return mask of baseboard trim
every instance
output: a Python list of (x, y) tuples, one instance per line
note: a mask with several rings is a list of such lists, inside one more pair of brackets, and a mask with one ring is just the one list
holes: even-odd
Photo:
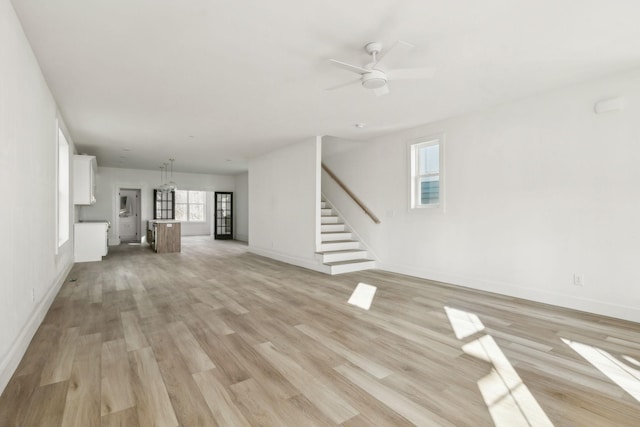
[(8, 383), (15, 372), (34, 336), (65, 280), (74, 264), (73, 262), (68, 265), (56, 279), (44, 297), (32, 312), (28, 320), (11, 346), (5, 357), (0, 363), (0, 394), (2, 394)]
[(249, 246), (248, 250), (252, 253), (279, 261), (305, 268), (323, 273), (327, 273), (326, 266), (317, 260), (295, 257), (268, 249), (260, 248)]
[(633, 307), (557, 293), (516, 286), (506, 283), (495, 281), (482, 280), (444, 273), (430, 271), (407, 266), (382, 263), (378, 262), (378, 269), (386, 271), (444, 283), (518, 298), (599, 315), (635, 322), (640, 322), (640, 309)]

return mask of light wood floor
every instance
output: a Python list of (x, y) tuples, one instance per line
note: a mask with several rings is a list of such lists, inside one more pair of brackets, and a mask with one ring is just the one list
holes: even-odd
[[(505, 425), (536, 425), (577, 426), (640, 426), (640, 403), (631, 395), (640, 383), (640, 325), (377, 271), (327, 276), (250, 254), (242, 244), (197, 237), (184, 239), (182, 254), (156, 254), (144, 247), (126, 246), (115, 248), (103, 262), (77, 264), (58, 295), (15, 374), (0, 399), (0, 425), (5, 426), (302, 426)], [(631, 379), (626, 378), (627, 392), (569, 344), (573, 342), (623, 364)], [(359, 281), (378, 287), (369, 312), (346, 303)]]

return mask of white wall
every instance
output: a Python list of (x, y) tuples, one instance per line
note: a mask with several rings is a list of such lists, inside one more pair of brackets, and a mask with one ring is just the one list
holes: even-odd
[[(0, 242), (0, 270), (2, 274), (0, 285), (0, 393), (4, 389), (73, 263), (73, 210), (70, 205), (70, 240), (56, 253), (56, 203), (57, 133), (56, 124), (57, 108), (9, 0), (0, 0), (0, 179), (5, 206), (0, 211), (0, 222), (3, 226)], [(67, 131), (71, 153), (75, 149)]]
[[(153, 189), (158, 187), (160, 183), (160, 173), (155, 171), (103, 167), (99, 166), (96, 176), (96, 197), (97, 201), (94, 205), (81, 207), (79, 215), (82, 220), (96, 219), (101, 220), (109, 220), (112, 226), (109, 237), (109, 244), (114, 245), (119, 244), (117, 224), (118, 190), (124, 188), (141, 188), (141, 205), (143, 237), (146, 239), (147, 220), (153, 219)], [(223, 175), (178, 173), (174, 172), (174, 181), (178, 184), (178, 188), (182, 190), (221, 191), (234, 191), (235, 183), (235, 177), (231, 175)], [(194, 224), (182, 223), (182, 235), (207, 235), (211, 233), (212, 205), (212, 195), (208, 195), (208, 201), (207, 224)]]
[(248, 242), (249, 235), (248, 222), (249, 205), (248, 184), (248, 173), (235, 175), (235, 190), (233, 202), (234, 206), (234, 213), (235, 217), (234, 222), (235, 239), (241, 241)]
[[(325, 161), (383, 221), (376, 226), (338, 191), (333, 183), (323, 176), (323, 191), (374, 250), (383, 269), (632, 320), (640, 322), (640, 271), (636, 267), (640, 236), (640, 75), (636, 73), (612, 77), (409, 130), (369, 141), (353, 150), (326, 157)], [(446, 210), (428, 209), (415, 213), (408, 210), (408, 141), (441, 132), (445, 133)], [(621, 111), (597, 115), (593, 111), (594, 102), (613, 96), (624, 96), (627, 107)], [(573, 285), (573, 273), (584, 274), (584, 287)]]
[(319, 269), (319, 263), (315, 256), (316, 246), (319, 238), (320, 170), (321, 143), (319, 137), (300, 142), (250, 160), (249, 165), (249, 248), (252, 252), (311, 269)]

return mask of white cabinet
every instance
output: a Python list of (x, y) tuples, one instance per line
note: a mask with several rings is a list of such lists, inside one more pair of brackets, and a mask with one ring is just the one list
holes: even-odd
[(106, 256), (108, 252), (108, 235), (109, 223), (106, 221), (97, 221), (93, 222), (74, 223), (74, 262), (80, 262), (101, 261), (103, 256)]
[(94, 156), (82, 155), (74, 155), (74, 161), (73, 159), (74, 169), (73, 181), (74, 183), (74, 191), (73, 196), (75, 205), (91, 205), (96, 202), (95, 195), (95, 175), (97, 168), (96, 158)]

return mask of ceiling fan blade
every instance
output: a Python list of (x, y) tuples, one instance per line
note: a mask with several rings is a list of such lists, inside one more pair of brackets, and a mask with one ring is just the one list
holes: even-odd
[(369, 73), (371, 70), (366, 69), (362, 67), (352, 65), (347, 63), (332, 59), (328, 60), (333, 64), (348, 71), (354, 72), (358, 74), (362, 74)]
[(389, 90), (388, 85), (385, 84), (385, 85), (379, 88), (373, 89), (375, 95), (377, 96), (381, 96), (385, 95), (389, 93)]
[(391, 70), (386, 73), (388, 80), (397, 80), (420, 79), (427, 79), (432, 78), (436, 71), (433, 67), (431, 68), (415, 68), (399, 69)]
[(355, 84), (360, 83), (361, 83), (361, 79), (359, 77), (358, 79), (350, 81), (333, 86), (329, 87), (324, 90), (329, 91), (330, 91), (338, 89)]
[[(398, 48), (402, 48), (406, 51), (414, 48), (415, 46), (407, 42), (400, 40), (398, 40), (391, 45), (387, 50), (383, 49), (377, 56), (376, 65), (380, 65), (384, 58), (392, 52), (398, 53), (399, 52)], [(390, 56), (393, 57), (393, 55)]]

